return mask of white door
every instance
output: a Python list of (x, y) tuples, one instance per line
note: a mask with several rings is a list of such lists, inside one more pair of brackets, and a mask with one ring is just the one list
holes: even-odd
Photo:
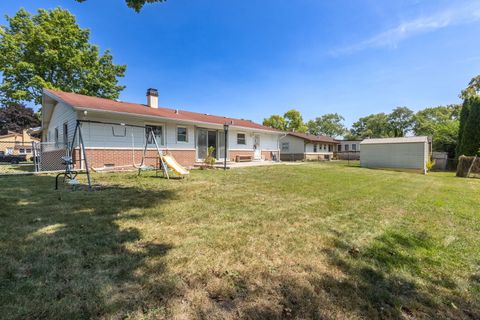
[(260, 139), (260, 135), (255, 135), (254, 138), (254, 159), (257, 160), (261, 160), (261, 154)]

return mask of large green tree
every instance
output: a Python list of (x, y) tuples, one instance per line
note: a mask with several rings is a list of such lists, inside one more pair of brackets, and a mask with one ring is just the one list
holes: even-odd
[(336, 113), (329, 113), (316, 118), (317, 119), (308, 121), (307, 125), (309, 133), (316, 135), (324, 135), (328, 136), (335, 137), (343, 136), (347, 132), (346, 128), (343, 123), (344, 117)]
[(389, 116), (384, 113), (379, 113), (377, 114), (372, 114), (365, 117), (360, 118), (357, 122), (353, 123), (352, 127), (350, 131), (349, 138), (358, 138), (362, 139), (369, 138), (379, 138), (390, 137), (394, 136), (394, 135), (389, 122)]
[(413, 131), (416, 136), (429, 136), (433, 137), (433, 150), (448, 152), (450, 157), (454, 157), (457, 144), (459, 128), (459, 117), (462, 107), (463, 106), (455, 104), (453, 105), (441, 106), (423, 109), (417, 112), (414, 117)]
[(5, 104), (10, 103), (30, 102), (41, 103), (42, 89), (49, 88), (108, 98), (117, 98), (124, 87), (118, 84), (118, 78), (124, 76), (126, 65), (114, 65), (112, 56), (108, 50), (101, 54), (98, 47), (89, 43), (89, 30), (80, 28), (74, 16), (68, 11), (60, 8), (50, 10), (40, 9), (36, 15), (32, 15), (22, 8), (12, 17), (6, 16), (8, 25), (0, 27), (0, 70), (2, 77), (2, 82), (0, 86), (0, 98)]
[[(472, 96), (466, 100), (467, 104), (469, 105), (468, 110), (461, 118), (461, 132), (462, 134), (458, 151), (457, 156), (464, 155), (470, 156), (478, 155), (480, 148), (480, 96)], [(464, 115), (468, 112), (467, 116)]]
[(462, 155), (463, 136), (465, 127), (465, 125), (469, 116), (471, 104), (468, 98), (466, 99), (465, 99), (461, 110), (459, 120), (460, 122), (459, 127), (457, 144), (456, 151), (456, 157), (458, 157)]
[(279, 130), (283, 130), (282, 131), (286, 130), (286, 121), (284, 117), (279, 115), (272, 115), (268, 118), (265, 118), (263, 121), (263, 125)]
[(299, 111), (295, 109), (291, 109), (284, 114), (284, 117), (286, 121), (286, 130), (290, 131), (294, 131), (304, 133), (306, 132), (308, 128), (307, 127), (303, 121), (303, 117)]
[[(140, 11), (146, 3), (153, 3), (160, 2), (164, 2), (167, 0), (125, 0), (125, 1), (127, 4), (127, 6), (133, 9), (137, 12), (141, 12)], [(88, 0), (86, 0), (75, 0), (78, 2), (84, 2)]]
[(394, 137), (403, 137), (412, 129), (414, 112), (406, 107), (396, 107), (388, 116), (388, 121), (390, 125), (390, 129), (393, 133)]

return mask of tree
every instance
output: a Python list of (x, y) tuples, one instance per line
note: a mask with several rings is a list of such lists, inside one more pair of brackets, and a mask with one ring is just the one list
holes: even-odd
[(406, 107), (396, 107), (388, 116), (388, 121), (391, 127), (394, 137), (403, 137), (412, 129), (414, 112)]
[(324, 135), (332, 137), (337, 137), (342, 136), (347, 132), (346, 128), (343, 123), (345, 119), (340, 115), (336, 113), (329, 113), (331, 114), (326, 114), (320, 117), (318, 117), (314, 120), (310, 120), (307, 124), (308, 129), (309, 133), (316, 135)]
[(470, 105), (470, 101), (467, 97), (464, 101), (462, 109), (460, 113), (460, 121), (458, 134), (458, 138), (456, 152), (456, 156), (457, 158), (463, 155), (463, 137), (465, 126), (466, 123), (469, 116), (471, 104)]
[(384, 113), (378, 113), (363, 117), (353, 124), (349, 137), (352, 138), (354, 137), (363, 139), (368, 138), (381, 138), (394, 136), (389, 122), (389, 116)]
[(37, 116), (32, 109), (19, 104), (11, 104), (5, 107), (0, 108), (0, 130), (9, 130), (17, 132), (21, 132), (23, 128), (24, 129), (40, 126), (40, 121)]
[[(140, 11), (145, 4), (148, 3), (164, 2), (167, 0), (126, 0), (127, 5), (128, 7), (133, 9), (137, 12), (141, 12)], [(78, 2), (84, 2), (87, 0), (75, 0)]]
[(263, 125), (266, 126), (283, 131), (286, 130), (286, 122), (285, 118), (279, 115), (271, 115), (269, 118), (265, 118), (263, 122)]
[(304, 133), (308, 130), (307, 126), (304, 124), (302, 115), (301, 114), (298, 110), (292, 109), (283, 114), (286, 121), (286, 130), (290, 131), (294, 131)]
[(459, 96), (461, 98), (464, 100), (469, 99), (467, 98), (473, 97), (479, 94), (480, 92), (480, 75), (477, 76), (471, 79), (468, 86), (463, 90)]
[(124, 76), (126, 66), (112, 64), (113, 57), (107, 49), (102, 56), (97, 46), (89, 44), (89, 30), (79, 28), (75, 18), (69, 11), (59, 8), (51, 10), (40, 9), (36, 15), (32, 15), (23, 9), (19, 10), (14, 17), (6, 17), (9, 26), (0, 26), (0, 70), (2, 74), (2, 82), (0, 86), (0, 98), (5, 104), (9, 103), (34, 102), (40, 105), (43, 87), (113, 99), (118, 98), (119, 94), (125, 87), (118, 85), (118, 78)]
[(429, 136), (433, 137), (433, 150), (448, 152), (450, 157), (454, 157), (458, 139), (459, 123), (459, 117), (462, 107), (461, 105), (453, 105), (441, 106), (425, 109), (417, 112), (414, 117), (413, 132), (418, 136)]
[(459, 155), (463, 155), (470, 156), (477, 155), (480, 148), (480, 96), (473, 96), (467, 99), (470, 106), (468, 113), (468, 117), (462, 119), (464, 122), (462, 133), (461, 143), (459, 151)]

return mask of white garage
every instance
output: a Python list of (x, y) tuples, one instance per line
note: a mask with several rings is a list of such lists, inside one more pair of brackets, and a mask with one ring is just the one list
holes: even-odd
[(374, 139), (366, 139), (361, 142), (360, 157), (361, 166), (368, 168), (389, 168), (416, 169), (426, 173), (427, 170), (426, 165), (431, 153), (431, 144), (429, 138), (425, 136), (417, 137), (386, 138)]

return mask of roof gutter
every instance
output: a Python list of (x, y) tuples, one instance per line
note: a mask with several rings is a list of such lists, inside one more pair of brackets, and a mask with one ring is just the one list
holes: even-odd
[[(120, 115), (129, 116), (135, 116), (140, 118), (160, 120), (177, 121), (194, 124), (198, 124), (218, 126), (218, 127), (223, 128), (223, 124), (222, 124), (192, 120), (179, 119), (147, 115), (143, 115), (135, 113), (123, 112), (112, 111), (100, 110), (86, 107), (72, 106), (74, 110), (82, 112), (87, 111), (87, 112), (104, 113), (116, 114)], [(259, 131), (274, 134), (279, 132), (262, 129), (232, 125), (228, 126), (235, 128), (239, 128), (243, 130), (247, 129), (253, 131)]]

